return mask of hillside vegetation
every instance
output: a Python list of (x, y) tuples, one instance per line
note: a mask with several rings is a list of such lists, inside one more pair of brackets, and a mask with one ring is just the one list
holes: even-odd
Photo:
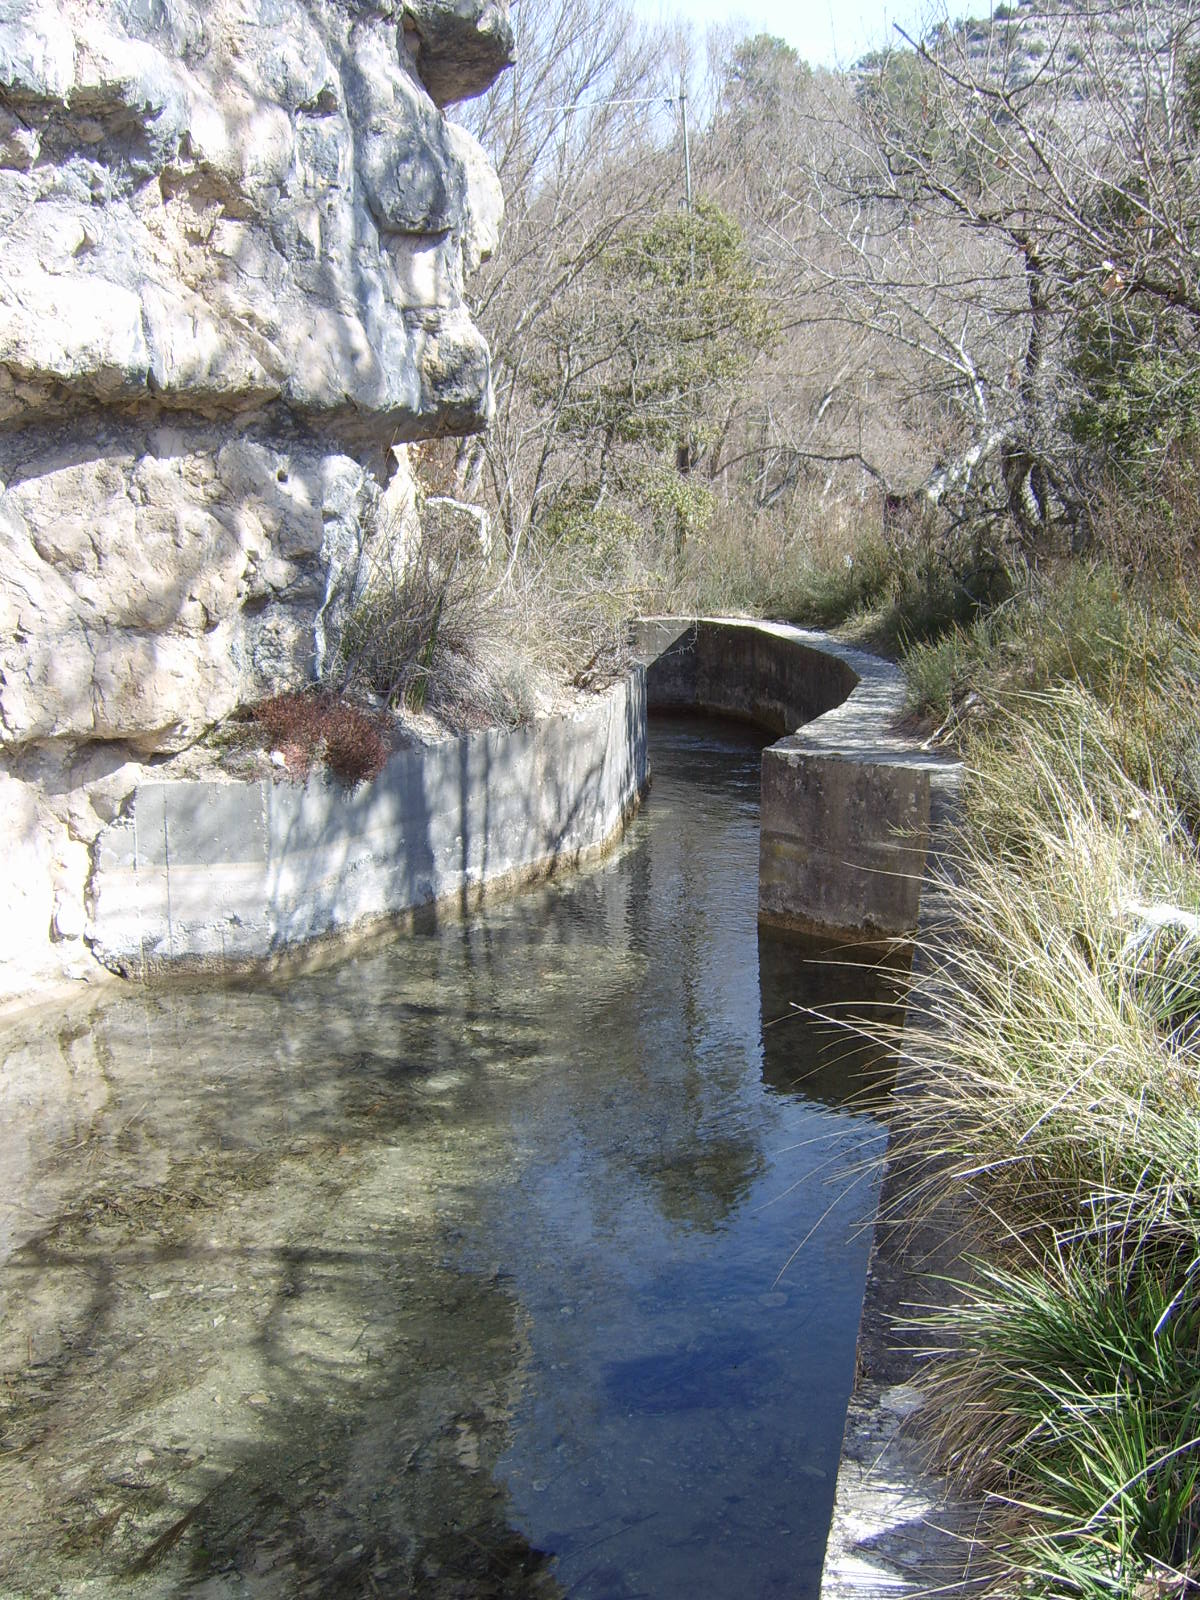
[(553, 1), (522, 9), (519, 63), (475, 109), (475, 130), (495, 158), (509, 205), (503, 243), (472, 289), (495, 356), (496, 423), (484, 437), (427, 451), (424, 483), (487, 504), (497, 540), (475, 594), (526, 619), (522, 637), (585, 682), (614, 664), (625, 617), (647, 607), (753, 612), (841, 628), (905, 660), (915, 725), (968, 761), (953, 960), (944, 959), (935, 1024), (914, 1045), (930, 1085), (904, 1132), (941, 1175), (919, 1207), (948, 1192), (981, 1251), (935, 1362), (944, 1462), (985, 1505), (974, 1569), (1008, 1593), (1182, 1597), (1200, 1584), (1200, 865), (1200, 640), (1194, 579), (1200, 523), (1200, 7), (1187, 0), (999, 6), (990, 20), (940, 23), (843, 73), (813, 71), (778, 39), (717, 32), (702, 59), (693, 38), (639, 29), (624, 6)]

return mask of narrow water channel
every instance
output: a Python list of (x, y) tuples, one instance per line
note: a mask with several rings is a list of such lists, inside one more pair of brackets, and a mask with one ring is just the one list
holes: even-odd
[(600, 867), (310, 974), (253, 986), (127, 994), (86, 1022), (27, 1030), (4, 1041), (0, 1272), (0, 1594), (7, 1596), (399, 1596), (583, 1600), (799, 1600), (816, 1595), (854, 1349), (880, 1124), (869, 1108), (862, 1048), (797, 1008), (854, 996), (865, 1006), (888, 1002), (880, 980), (759, 935), (756, 924), (758, 738), (725, 724), (666, 722), (654, 728), (652, 794), (619, 849)]

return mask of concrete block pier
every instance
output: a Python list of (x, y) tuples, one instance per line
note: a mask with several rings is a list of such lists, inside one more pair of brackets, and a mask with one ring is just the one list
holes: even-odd
[(649, 710), (690, 710), (741, 717), (785, 736), (764, 752), (761, 797), (759, 907), (762, 921), (806, 932), (839, 936), (907, 936), (916, 928), (929, 839), (931, 779), (946, 770), (946, 760), (918, 749), (896, 729), (905, 707), (904, 678), (894, 665), (817, 633), (781, 624), (707, 620), (648, 619), (637, 624), (636, 647), (646, 666)]

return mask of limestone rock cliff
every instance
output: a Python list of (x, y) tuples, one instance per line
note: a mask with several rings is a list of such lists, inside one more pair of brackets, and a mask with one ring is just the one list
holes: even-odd
[(87, 975), (86, 883), (91, 843), (146, 766), (177, 752), (240, 702), (319, 674), (382, 510), (406, 505), (405, 441), (480, 428), (489, 408), (489, 353), (464, 304), (464, 277), (494, 246), (502, 208), (498, 184), (479, 146), (439, 108), (485, 88), (512, 56), (506, 6), (466, 0), (0, 0), (0, 548), (0, 821), (11, 849), (0, 909), (0, 1003), (58, 975)]

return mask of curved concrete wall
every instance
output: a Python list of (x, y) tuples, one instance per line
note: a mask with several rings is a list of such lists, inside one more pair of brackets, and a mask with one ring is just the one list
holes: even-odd
[(885, 682), (896, 681), (899, 706), (904, 694), (898, 675), (886, 663), (842, 647), (824, 635), (781, 624), (737, 620), (652, 618), (639, 621), (635, 627), (635, 647), (639, 658), (647, 664), (648, 705), (652, 711), (697, 711), (743, 718), (778, 734), (787, 734), (847, 702), (865, 676), (882, 672)]
[[(788, 735), (763, 753), (759, 914), (770, 921), (835, 935), (859, 932), (926, 936), (949, 919), (943, 891), (927, 892), (927, 857), (945, 851), (953, 827), (959, 767), (913, 747), (896, 729), (905, 705), (903, 679), (891, 665), (818, 636), (783, 626), (654, 619), (640, 630), (651, 709), (702, 710), (741, 716)], [(896, 1344), (895, 1320), (902, 1307), (928, 1303), (937, 1292), (936, 1275), (962, 1276), (962, 1235), (917, 1228), (896, 1201), (906, 1182), (901, 1157), (891, 1148), (885, 1165), (879, 1216), (894, 1218), (874, 1236), (821, 1590), (822, 1600), (888, 1600), (960, 1589), (966, 1581), (977, 1509), (933, 1472), (917, 1416), (927, 1399), (915, 1383), (921, 1364), (918, 1335)], [(919, 942), (915, 974), (926, 988), (936, 979)], [(913, 1093), (915, 1068), (902, 1063), (896, 1094)], [(924, 1009), (936, 1015), (936, 997)]]
[(139, 977), (182, 964), (223, 972), (258, 963), (316, 939), (357, 929), (439, 902), (465, 907), (487, 890), (534, 878), (606, 846), (634, 810), (647, 782), (645, 682), (640, 668), (580, 712), (549, 718), (510, 733), (499, 730), (395, 754), (379, 777), (351, 793), (323, 774), (304, 783), (178, 781), (140, 785), (126, 811), (97, 841), (90, 887), (90, 942), (98, 958), (113, 971)]
[(903, 679), (892, 665), (811, 632), (779, 624), (647, 618), (634, 628), (638, 652), (646, 665), (587, 708), (509, 733), (497, 731), (395, 755), (378, 779), (350, 794), (322, 774), (301, 785), (284, 782), (172, 781), (140, 785), (126, 811), (97, 840), (89, 889), (90, 944), (104, 966), (133, 977), (181, 964), (224, 971), (257, 964), (302, 945), (439, 903), (469, 904), (487, 890), (534, 878), (604, 846), (619, 831), (647, 783), (645, 712), (689, 709), (738, 716), (785, 735), (763, 756), (759, 904), (764, 920), (826, 934), (907, 936), (915, 927), (929, 830), (931, 776), (945, 764), (913, 747), (894, 729), (904, 705)]
[(742, 717), (786, 736), (764, 752), (761, 797), (759, 911), (765, 921), (810, 932), (839, 935), (908, 935), (916, 928), (929, 834), (931, 779), (946, 768), (945, 760), (918, 749), (896, 729), (905, 708), (904, 677), (894, 665), (813, 632), (781, 624), (656, 618), (639, 623), (635, 642), (646, 667), (650, 710), (698, 710)]

